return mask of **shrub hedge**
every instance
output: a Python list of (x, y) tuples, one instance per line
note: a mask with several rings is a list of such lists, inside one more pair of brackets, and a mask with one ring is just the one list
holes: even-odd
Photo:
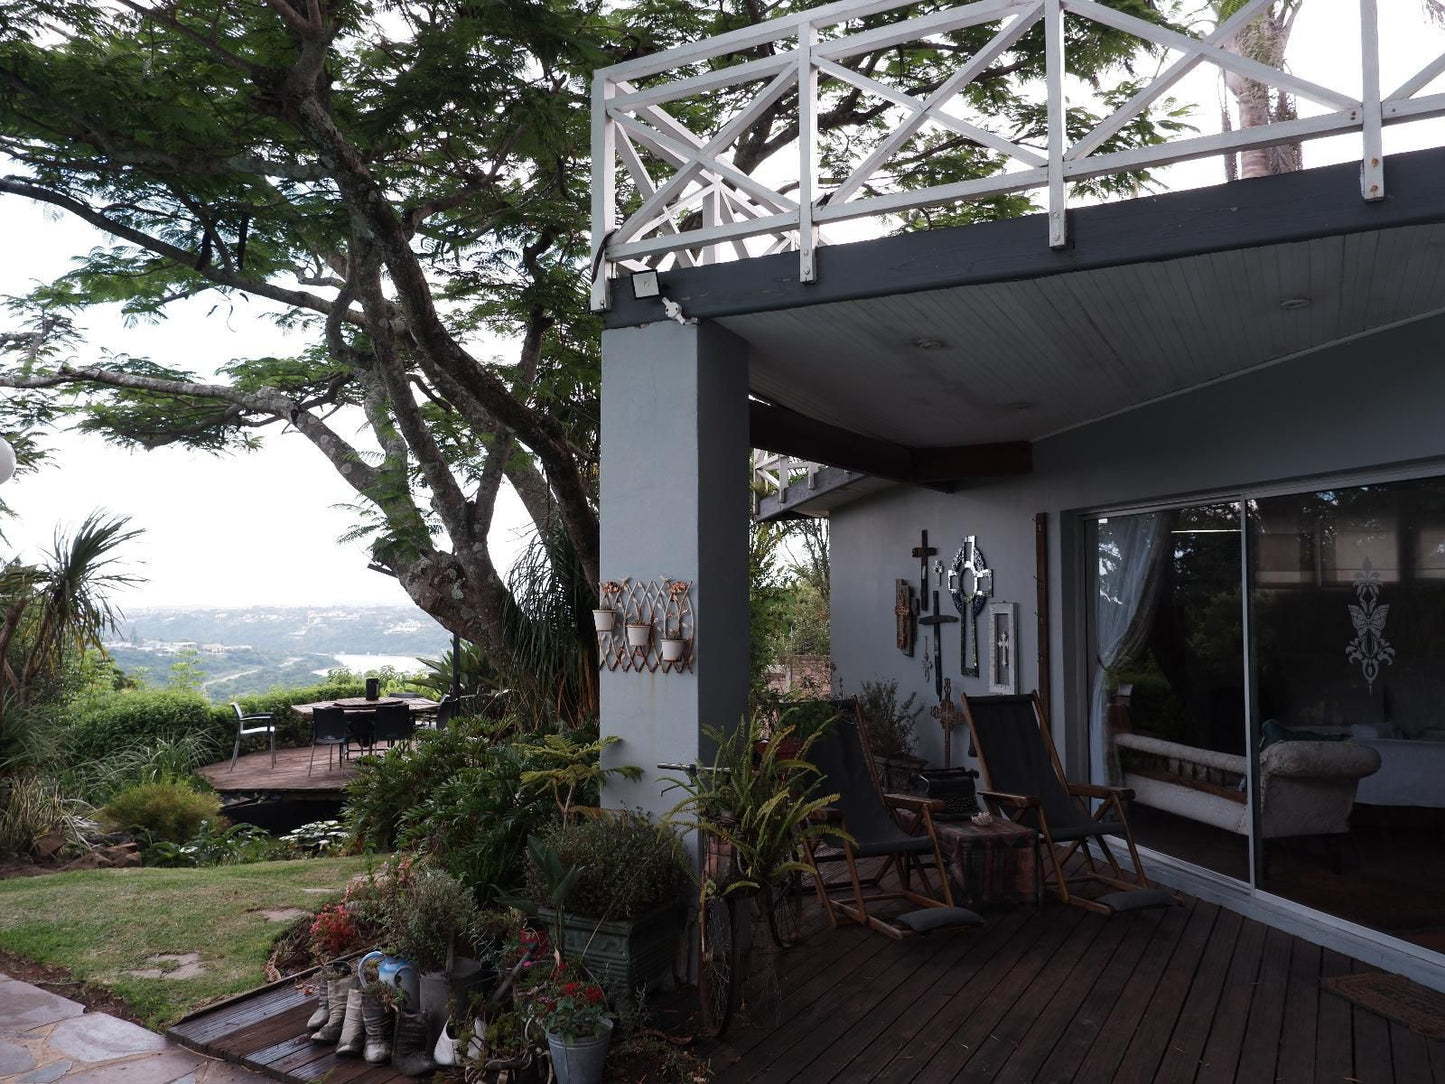
[[(277, 746), (304, 746), (310, 744), (311, 730), (309, 723), (290, 708), (294, 705), (364, 695), (366, 682), (363, 677), (347, 674), (331, 678), (312, 686), (279, 689), (238, 697), (237, 702), (246, 714), (272, 713), (277, 729)], [(226, 729), (228, 750), (234, 740), (236, 721), (230, 702), (212, 708), (213, 717)], [(249, 738), (243, 745), (243, 752), (266, 747), (266, 738)]]
[(65, 737), (66, 757), (71, 763), (102, 760), (122, 748), (151, 743), (161, 739), (172, 740), (200, 732), (212, 734), (217, 742), (234, 740), (234, 713), (224, 727), (207, 701), (197, 693), (169, 690), (131, 690), (77, 704), (73, 709)]

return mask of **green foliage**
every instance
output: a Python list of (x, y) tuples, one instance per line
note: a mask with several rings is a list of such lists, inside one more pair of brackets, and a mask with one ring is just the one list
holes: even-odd
[(277, 843), (286, 849), (285, 858), (318, 857), (343, 853), (351, 839), (351, 834), (340, 820), (323, 820), (308, 823), (278, 837)]
[(172, 690), (203, 695), (204, 691), (205, 672), (200, 665), (200, 652), (193, 648), (186, 648), (179, 651), (171, 665), (168, 686)]
[[(608, 920), (636, 918), (678, 899), (691, 874), (676, 834), (670, 826), (654, 824), (639, 812), (624, 811), (553, 826), (538, 837), (545, 850), (529, 849), (526, 879), (527, 894), (534, 900), (575, 913)], [(579, 871), (561, 903), (551, 901), (559, 866), (553, 865), (545, 852), (549, 850), (562, 869)]]
[(28, 857), (35, 853), (37, 842), (46, 836), (59, 835), (67, 843), (80, 845), (92, 811), (85, 803), (66, 798), (55, 784), (34, 773), (26, 772), (0, 776), (0, 856)]
[[(266, 693), (245, 695), (235, 698), (245, 714), (272, 714), (277, 730), (277, 745), (285, 747), (309, 746), (311, 737), (310, 723), (291, 709), (292, 705), (318, 702), (364, 695), (365, 678), (344, 669), (330, 671), (324, 681), (313, 685), (272, 690)], [(236, 719), (230, 703), (212, 707), (214, 725), (228, 734), (228, 742), (234, 742)], [(263, 736), (247, 739), (243, 746), (243, 753), (249, 746), (258, 749), (264, 747), (267, 739)]]
[(473, 895), (462, 883), (426, 860), (404, 855), (392, 857), (360, 883), (348, 890), (348, 910), (361, 926), (375, 929), (392, 954), (414, 961), (422, 972), (443, 969), (453, 948), (469, 947), (483, 936), (483, 920)]
[(594, 727), (591, 734), (545, 733), (539, 742), (518, 744), (518, 753), (543, 766), (523, 773), (522, 782), (528, 788), (549, 791), (564, 821), (568, 820), (582, 809), (594, 809), (600, 797), (600, 787), (608, 777), (619, 775), (634, 782), (642, 777), (641, 768), (629, 764), (602, 768), (600, 761), (602, 752), (620, 740), (616, 735), (598, 738)]
[(152, 839), (182, 844), (198, 834), (204, 821), (217, 818), (221, 803), (214, 794), (204, 794), (182, 784), (173, 782), (144, 783), (121, 791), (100, 812), (105, 822), (118, 829), (145, 831)]
[(227, 825), (223, 819), (206, 819), (191, 839), (179, 844), (167, 840), (153, 839), (141, 852), (144, 865), (174, 868), (207, 867), (223, 865), (242, 865), (290, 857), (266, 831), (250, 824)]
[(915, 744), (915, 724), (923, 709), (921, 705), (913, 707), (917, 695), (911, 692), (900, 704), (898, 697), (898, 680), (892, 679), (888, 681), (865, 681), (860, 684), (857, 700), (864, 722), (871, 753), (880, 757), (913, 755)]
[(189, 735), (210, 734), (219, 746), (234, 734), (234, 714), (229, 726), (222, 726), (205, 699), (197, 694), (171, 690), (133, 690), (79, 704), (74, 710), (65, 740), (67, 760), (72, 764), (89, 760), (102, 760), (125, 748), (147, 744), (160, 739), (176, 740)]

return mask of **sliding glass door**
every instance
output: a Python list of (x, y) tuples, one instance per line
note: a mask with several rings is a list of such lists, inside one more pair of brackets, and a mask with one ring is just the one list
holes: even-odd
[(1135, 790), (1131, 819), (1140, 843), (1302, 904), (1440, 951), (1445, 947), (1445, 478), (1430, 478), (1198, 504), (1096, 519), (1091, 607), (1090, 743), (1093, 778)]

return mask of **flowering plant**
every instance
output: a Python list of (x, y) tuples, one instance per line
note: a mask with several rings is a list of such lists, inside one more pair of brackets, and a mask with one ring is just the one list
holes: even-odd
[(344, 955), (360, 947), (362, 937), (352, 917), (341, 903), (324, 906), (317, 915), (309, 930), (313, 951), (318, 959), (330, 959)]
[(530, 991), (532, 1014), (548, 1033), (560, 1036), (569, 1043), (595, 1036), (602, 1030), (603, 1022), (614, 1018), (607, 1005), (606, 996), (599, 985), (575, 973), (561, 962), (548, 978)]

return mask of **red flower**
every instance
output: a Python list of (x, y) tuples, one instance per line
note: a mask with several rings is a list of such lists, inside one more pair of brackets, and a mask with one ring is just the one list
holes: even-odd
[(593, 1004), (601, 1004), (604, 1000), (604, 995), (602, 990), (595, 986), (591, 986), (585, 992), (585, 996), (587, 1001)]

